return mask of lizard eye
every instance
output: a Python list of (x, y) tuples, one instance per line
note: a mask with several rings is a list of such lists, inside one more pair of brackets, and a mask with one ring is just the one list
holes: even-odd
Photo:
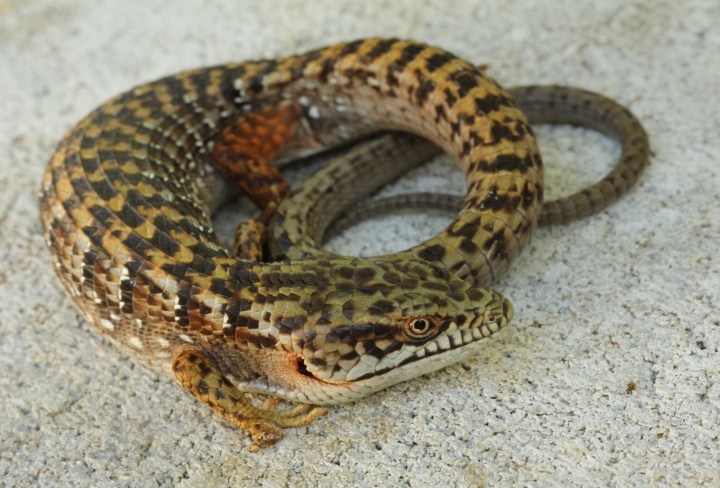
[(413, 332), (413, 333), (421, 335), (426, 332), (429, 326), (428, 322), (424, 319), (413, 319), (409, 325)]
[(435, 324), (430, 320), (426, 318), (412, 318), (407, 321), (404, 328), (407, 335), (413, 339), (424, 339), (427, 335), (435, 332)]

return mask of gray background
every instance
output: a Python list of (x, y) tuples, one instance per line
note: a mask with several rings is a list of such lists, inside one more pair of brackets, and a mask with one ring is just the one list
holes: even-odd
[[(463, 1), (341, 1), (189, 2), (0, 0), (0, 417), (0, 485), (156, 486), (296, 486), (383, 485), (420, 486), (687, 485), (720, 485), (720, 393), (718, 240), (720, 225), (718, 146), (720, 139), (720, 5), (717, 1), (551, 2)], [(513, 326), (490, 342), (477, 358), (337, 408), (308, 428), (287, 431), (284, 441), (255, 455), (246, 452), (251, 439), (211, 413), (174, 384), (135, 365), (96, 334), (78, 314), (53, 275), (38, 223), (36, 196), (44, 166), (64, 132), (96, 105), (140, 82), (201, 65), (300, 52), (334, 42), (373, 35), (407, 37), (439, 45), (471, 61), (489, 64), (489, 74), (506, 86), (535, 83), (565, 83), (604, 93), (629, 106), (647, 127), (654, 153), (652, 163), (630, 195), (602, 214), (568, 226), (537, 230), (531, 245), (496, 288), (514, 301), (516, 312)], [(595, 180), (607, 171), (619, 149), (604, 137), (574, 128), (538, 128), (546, 163), (549, 194), (556, 197)], [(369, 222), (331, 243), (337, 251), (368, 255), (404, 247), (438, 231), (449, 219), (404, 216)], [(462, 188), (462, 177), (450, 162), (442, 159), (398, 184), (396, 188)], [(231, 227), (239, 216), (225, 212), (222, 222)]]

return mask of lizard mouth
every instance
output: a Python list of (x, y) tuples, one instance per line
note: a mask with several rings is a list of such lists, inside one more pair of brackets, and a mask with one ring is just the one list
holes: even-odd
[(474, 316), (471, 320), (453, 321), (446, 322), (440, 334), (421, 344), (395, 342), (384, 346), (371, 340), (369, 345), (363, 345), (365, 352), (359, 355), (353, 352), (352, 363), (342, 368), (342, 362), (327, 364), (324, 359), (310, 359), (303, 357), (296, 357), (297, 373), (307, 378), (325, 385), (374, 385), (377, 389), (424, 374), (437, 370), (470, 356), (478, 349), (476, 345), (507, 326), (513, 315), (513, 308), (510, 302), (502, 296), (493, 305), (464, 314)]
[[(241, 380), (237, 382), (244, 391), (271, 394), (288, 400), (316, 404), (334, 404), (357, 400), (385, 388), (416, 377), (439, 370), (458, 362), (467, 360), (478, 353), (489, 337), (507, 326), (513, 315), (513, 309), (509, 302), (503, 299), (484, 311), (474, 310), (475, 319), (464, 322), (460, 327), (454, 322), (450, 323), (444, 333), (422, 345), (404, 344), (391, 350), (386, 349), (382, 356), (367, 353), (343, 374), (338, 374), (337, 365), (330, 366), (333, 371), (316, 370), (306, 357), (295, 354), (288, 355), (276, 354), (270, 349), (266, 349), (264, 361), (267, 365), (267, 378), (263, 380)], [(375, 353), (380, 352), (379, 348), (374, 348)]]
[[(254, 380), (237, 381), (236, 385), (245, 391), (274, 395), (288, 400), (316, 404), (335, 404), (357, 400), (385, 388), (410, 379), (442, 369), (457, 362), (464, 361), (476, 355), (491, 335), (507, 326), (508, 320), (507, 315), (502, 315), (492, 322), (487, 322), (483, 326), (463, 329), (453, 329), (454, 323), (445, 334), (430, 341), (421, 348), (407, 347), (385, 356), (374, 366), (372, 371), (367, 370), (353, 378), (349, 375), (343, 379), (334, 379), (325, 377), (310, 370), (303, 357), (295, 355), (290, 362), (278, 358), (277, 370), (290, 367), (296, 376), (292, 383), (288, 383), (288, 378), (283, 377), (282, 381)], [(269, 378), (273, 378), (276, 368), (270, 368)]]
[(378, 389), (440, 369), (473, 355), (484, 340), (507, 326), (513, 315), (513, 308), (509, 301), (503, 298), (492, 307), (474, 311), (474, 319), (459, 326), (454, 322), (449, 323), (441, 334), (420, 345), (396, 343), (384, 350), (370, 346), (373, 352), (369, 352), (362, 356), (349, 368), (340, 372), (335, 365), (332, 371), (318, 371), (308, 365), (305, 358), (298, 358), (297, 371), (301, 374), (327, 385), (371, 385)]

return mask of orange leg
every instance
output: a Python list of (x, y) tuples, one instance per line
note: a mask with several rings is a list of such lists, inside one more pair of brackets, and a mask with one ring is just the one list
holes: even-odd
[(240, 117), (222, 131), (213, 148), (213, 158), (221, 172), (243, 190), (254, 203), (261, 209), (262, 213), (258, 219), (243, 222), (236, 228), (234, 249), (236, 255), (243, 259), (262, 260), (262, 248), (265, 237), (265, 226), (279, 204), (290, 191), (290, 186), (278, 170), (272, 165), (271, 160), (283, 151), (294, 135), (297, 124), (297, 113), (292, 107), (287, 106), (270, 110), (249, 113)]
[(213, 158), (222, 173), (246, 192), (251, 200), (263, 210), (272, 204), (279, 204), (289, 191), (290, 187), (278, 170), (272, 165), (271, 160), (283, 151), (294, 135), (297, 125), (297, 113), (292, 107), (287, 106), (270, 110), (249, 113), (240, 117), (223, 131), (215, 143), (213, 151)]

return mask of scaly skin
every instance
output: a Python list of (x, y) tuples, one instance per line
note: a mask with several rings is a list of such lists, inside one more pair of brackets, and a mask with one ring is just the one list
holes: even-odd
[[(75, 126), (60, 143), (44, 174), (41, 196), (41, 222), (58, 276), (86, 319), (135, 356), (174, 376), (193, 396), (255, 436), (254, 448), (276, 442), (284, 428), (307, 424), (325, 411), (301, 407), (281, 412), (252, 406), (243, 393), (260, 392), (303, 403), (330, 404), (353, 400), (471, 356), (488, 336), (508, 325), (513, 307), (500, 295), (466, 283), (448, 272), (462, 265), (496, 275), (505, 271), (530, 239), (542, 202), (542, 168), (537, 146), (525, 118), (505, 91), (470, 64), (440, 49), (409, 41), (371, 39), (339, 44), (302, 55), (193, 70), (139, 86), (103, 104)], [(212, 153), (224, 175), (236, 181), (243, 172), (347, 142), (381, 130), (405, 130), (426, 137), (456, 157), (467, 175), (470, 189), (465, 206), (451, 227), (466, 255), (455, 256), (439, 243), (402, 260), (317, 258), (270, 264), (238, 259), (218, 242), (210, 223), (211, 208), (216, 202), (218, 177), (210, 160), (208, 143), (216, 142)], [(262, 179), (257, 186), (279, 196), (285, 190)], [(421, 259), (434, 256), (434, 265)]]
[[(332, 159), (321, 169), (295, 186), (290, 197), (283, 200), (270, 222), (268, 247), (274, 259), (288, 258), (295, 259), (330, 254), (321, 247), (324, 241), (356, 223), (398, 210), (418, 209), (435, 210), (456, 213), (463, 208), (464, 198), (458, 195), (426, 193), (407, 193), (367, 201), (348, 207), (405, 172), (439, 154), (439, 148), (426, 140), (404, 133), (391, 133), (360, 144), (350, 150)], [(564, 224), (602, 211), (630, 189), (649, 160), (649, 145), (645, 131), (633, 114), (616, 102), (601, 95), (576, 88), (559, 86), (530, 86), (507, 89), (533, 124), (541, 123), (570, 124), (595, 129), (617, 140), (621, 147), (621, 153), (612, 171), (596, 184), (561, 199), (543, 203), (538, 225)], [(412, 250), (384, 256), (385, 259), (400, 259), (439, 240), (445, 243), (447, 248), (464, 256), (463, 244), (450, 227), (428, 243), (421, 244)], [(501, 276), (493, 274), (468, 275), (470, 267), (463, 267), (455, 273), (482, 286), (489, 286)]]

